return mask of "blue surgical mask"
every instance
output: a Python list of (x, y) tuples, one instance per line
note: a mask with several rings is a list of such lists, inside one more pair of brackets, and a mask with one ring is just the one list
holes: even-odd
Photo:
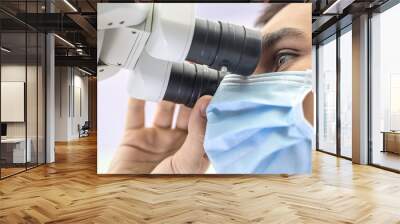
[(298, 174), (311, 172), (311, 153), (313, 130), (312, 126), (305, 120), (302, 106), (303, 100), (312, 87), (311, 71), (289, 71), (254, 75), (247, 77), (230, 74), (225, 76), (212, 99), (207, 109), (207, 122), (204, 146), (207, 154), (214, 168), (217, 173), (246, 174)]

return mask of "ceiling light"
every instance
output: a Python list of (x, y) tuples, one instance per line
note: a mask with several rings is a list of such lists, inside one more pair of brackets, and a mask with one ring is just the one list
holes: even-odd
[(4, 47), (1, 47), (1, 49), (0, 47), (1, 51), (3, 51), (7, 53), (10, 53), (12, 51)]
[(70, 42), (60, 36), (56, 34), (53, 35), (68, 45), (74, 48), (75, 48), (75, 45), (74, 45)]
[(93, 75), (87, 71), (82, 69), (78, 67), (78, 71), (79, 70), (84, 73), (89, 75), (89, 76)]
[(344, 9), (354, 2), (356, 0), (337, 0), (332, 4), (322, 13), (323, 15), (332, 14), (342, 14)]
[(78, 10), (69, 2), (67, 1), (69, 0), (64, 0), (64, 3), (68, 5), (74, 12), (78, 12)]

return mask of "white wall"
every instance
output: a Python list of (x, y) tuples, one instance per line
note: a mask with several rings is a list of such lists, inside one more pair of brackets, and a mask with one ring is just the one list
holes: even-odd
[[(25, 67), (25, 65), (20, 65), (16, 64), (14, 65), (10, 64), (8, 65), (2, 65), (1, 68), (1, 81), (4, 82), (22, 82), (26, 83), (25, 77), (26, 73), (26, 69), (30, 70), (33, 68), (28, 66), (28, 68)], [(24, 137), (25, 135), (25, 126), (24, 122), (10, 122), (12, 123), (8, 123), (7, 128), (7, 133), (9, 137)], [(1, 110), (5, 110), (8, 108), (1, 108)], [(5, 97), (7, 96), (1, 96), (3, 97), (1, 98)]]
[[(86, 120), (87, 122), (88, 120), (88, 77), (86, 76), (82, 76), (81, 73), (76, 74), (77, 70), (75, 70), (73, 86), (74, 86), (74, 92), (71, 94), (76, 94), (71, 98), (75, 101), (70, 103), (74, 105), (74, 108), (72, 108), (72, 115), (71, 134), (72, 138), (79, 138), (78, 125), (82, 126)], [(80, 92), (79, 94), (78, 92), (79, 90)], [(80, 97), (79, 96), (80, 93)]]
[[(2, 65), (1, 68), (1, 81), (16, 81), (23, 82), (27, 81), (25, 79), (26, 69), (25, 65), (20, 65), (16, 64), (14, 65), (10, 64), (8, 65)], [(7, 137), (25, 137), (25, 129), (26, 125), (25, 122), (9, 122), (11, 123), (7, 123)], [(2, 111), (6, 108), (1, 108)], [(30, 69), (29, 66), (28, 69)]]
[[(76, 69), (71, 67), (56, 67), (55, 88), (55, 141), (70, 141), (79, 137), (78, 128), (78, 124), (82, 126), (88, 119), (88, 79), (83, 73)], [(79, 111), (79, 105), (81, 105), (82, 114)], [(80, 89), (80, 97), (78, 97)]]
[[(36, 67), (32, 66), (28, 66), (15, 64), (10, 64), (6, 65), (1, 65), (1, 81), (8, 82), (6, 81), (14, 82), (12, 81), (22, 82), (26, 83), (26, 71), (28, 75), (32, 74), (36, 74)], [(25, 137), (25, 130), (26, 122), (7, 122), (7, 133), (8, 137)], [(28, 90), (27, 97), (28, 104), (34, 101), (32, 98), (36, 99), (36, 88), (30, 88), (26, 90)], [(27, 116), (29, 124), (28, 125), (28, 137), (31, 132), (29, 131), (31, 127), (33, 127), (32, 121), (36, 121), (36, 114), (28, 113)], [(30, 84), (33, 84), (33, 80), (29, 80)], [(5, 110), (7, 108), (1, 108), (1, 110)], [(33, 105), (36, 108), (37, 104)], [(29, 113), (33, 110), (28, 110)], [(36, 85), (36, 80), (34, 84)], [(36, 125), (35, 128), (36, 130)]]
[(2, 81), (1, 84), (1, 122), (24, 122), (24, 118), (25, 86), (25, 82), (6, 82)]
[(55, 70), (55, 141), (68, 141), (68, 115), (69, 117), (68, 106), (69, 108), (68, 102), (69, 98), (68, 93), (68, 87), (70, 82), (68, 74), (70, 69), (67, 67), (56, 67)]

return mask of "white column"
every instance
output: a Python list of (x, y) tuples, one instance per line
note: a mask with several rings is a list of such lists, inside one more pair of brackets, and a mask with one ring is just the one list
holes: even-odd
[(353, 19), (352, 30), (352, 70), (353, 75), (352, 86), (352, 93), (353, 97), (352, 104), (352, 161), (358, 164), (368, 164), (368, 15), (361, 15), (360, 17)]
[[(54, 34), (50, 33), (46, 35), (46, 97), (46, 163), (50, 163), (55, 162), (55, 146), (54, 142), (55, 128), (55, 47)], [(47, 12), (54, 12), (54, 6), (50, 1), (46, 1)]]
[(51, 163), (55, 161), (55, 147), (54, 143), (55, 125), (55, 70), (54, 72), (55, 64), (55, 59), (54, 50), (55, 46), (54, 41), (54, 34), (47, 34), (46, 39), (46, 43), (47, 47), (46, 56), (47, 65), (46, 70), (46, 114), (46, 156), (46, 163)]

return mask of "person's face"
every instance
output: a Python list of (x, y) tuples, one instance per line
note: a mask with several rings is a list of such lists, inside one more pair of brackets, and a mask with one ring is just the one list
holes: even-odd
[[(311, 30), (312, 26), (311, 19), (311, 4), (307, 3), (307, 4), (302, 3), (300, 4), (293, 3), (286, 6), (275, 15), (263, 26), (261, 30), (263, 37), (263, 49), (261, 58), (254, 73), (257, 74), (282, 71), (303, 71), (311, 68), (312, 60), (312, 41)], [(308, 93), (303, 102), (304, 116), (313, 125), (313, 97), (312, 92)]]
[(263, 37), (263, 47), (262, 56), (256, 69), (254, 74), (283, 71), (301, 71), (311, 69), (312, 58), (311, 55), (312, 50), (311, 43), (312, 39), (311, 32), (311, 4), (297, 4), (293, 3), (286, 6), (275, 15), (263, 26), (261, 30)]

